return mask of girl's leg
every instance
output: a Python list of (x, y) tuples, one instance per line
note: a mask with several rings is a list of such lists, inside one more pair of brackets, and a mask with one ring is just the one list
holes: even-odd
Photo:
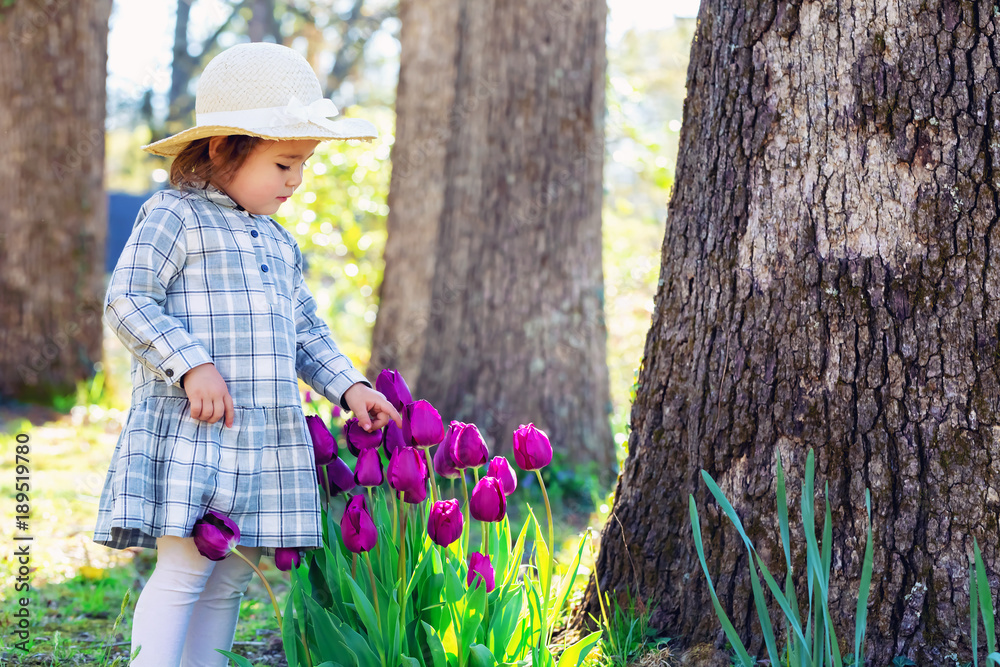
[(140, 652), (131, 665), (135, 667), (177, 667), (180, 662), (190, 619), (196, 603), (212, 573), (216, 564), (199, 553), (192, 538), (165, 536), (157, 539), (157, 562), (154, 570), (137, 600), (134, 613), (131, 641), (131, 653), (139, 648)]
[[(231, 555), (217, 563), (195, 606), (188, 629), (181, 663), (182, 667), (226, 667), (230, 660), (214, 649), (231, 650), (243, 595), (255, 572), (240, 558)], [(236, 547), (255, 564), (260, 562), (261, 549), (253, 547)]]

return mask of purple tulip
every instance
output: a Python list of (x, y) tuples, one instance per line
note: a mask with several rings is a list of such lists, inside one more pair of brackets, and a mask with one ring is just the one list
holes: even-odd
[(405, 405), (402, 411), (404, 439), (409, 446), (425, 448), (441, 443), (445, 435), (442, 419), (436, 409), (427, 400), (420, 400)]
[(326, 465), (338, 454), (338, 450), (335, 438), (329, 430), (321, 417), (312, 415), (306, 417), (308, 427), (313, 444), (315, 461), (317, 465)]
[(458, 468), (479, 468), (489, 460), (489, 451), (484, 439), (478, 428), (475, 424), (460, 424), (460, 428), (454, 440), (451, 455)]
[[(484, 555), (478, 552), (474, 552), (469, 555), (468, 563), (467, 586), (471, 587), (474, 579), (486, 582), (486, 591), (491, 592), (495, 587), (495, 583), (494, 570), (488, 555)], [(477, 580), (476, 587), (480, 584)]]
[[(338, 457), (325, 466), (329, 491), (332, 496), (355, 488), (356, 484), (353, 473), (350, 468), (343, 460)], [(322, 472), (325, 467), (318, 467), (318, 474), (319, 482), (322, 486)]]
[(490, 461), (488, 469), (487, 476), (500, 480), (504, 494), (509, 496), (517, 487), (517, 478), (508, 460), (503, 456), (496, 456)]
[(389, 421), (383, 431), (382, 447), (385, 452), (387, 457), (391, 459), (393, 454), (399, 447), (406, 446), (402, 431), (393, 421)]
[(340, 523), (342, 539), (347, 549), (354, 553), (369, 552), (376, 544), (378, 535), (377, 529), (368, 511), (367, 504), (363, 495), (355, 495), (348, 502)]
[(331, 408), (331, 419), (335, 419), (340, 417), (342, 412), (341, 408), (337, 405), (333, 405)]
[(464, 518), (457, 499), (436, 501), (431, 508), (428, 520), (428, 535), (435, 544), (446, 547), (461, 536), (464, 523)]
[(356, 417), (352, 417), (346, 421), (343, 428), (343, 432), (348, 445), (349, 450), (357, 457), (361, 449), (372, 449), (377, 447), (381, 444), (382, 436), (380, 431), (367, 432), (360, 425)]
[(295, 548), (277, 548), (274, 555), (275, 566), (282, 571), (287, 571), (300, 566), (302, 558), (302, 554), (300, 550)]
[(201, 554), (212, 561), (220, 561), (226, 558), (232, 550), (238, 545), (240, 537), (240, 531), (237, 525), (228, 517), (213, 511), (208, 511), (203, 517), (195, 522), (192, 532), (195, 544)]
[(504, 517), (506, 509), (506, 498), (501, 481), (493, 477), (485, 476), (478, 482), (472, 492), (469, 502), (470, 515), (477, 520), (488, 522), (498, 522)]
[(439, 476), (450, 479), (456, 479), (462, 474), (452, 456), (454, 440), (457, 435), (457, 431), (455, 425), (460, 423), (453, 421), (442, 443), (438, 445), (433, 458), (433, 465), (435, 473)]
[(424, 488), (427, 475), (426, 465), (421, 451), (411, 447), (402, 447), (397, 449), (388, 466), (388, 480), (391, 487), (399, 492), (417, 494), (419, 490)]
[(402, 500), (409, 504), (418, 504), (424, 501), (427, 497), (428, 493), (426, 480), (414, 488), (405, 490), (402, 495)]
[(515, 462), (522, 470), (529, 471), (536, 470), (544, 467), (552, 461), (552, 448), (549, 440), (545, 432), (537, 428), (532, 424), (520, 426), (513, 434), (513, 446)]
[(369, 487), (380, 486), (384, 479), (381, 459), (378, 449), (362, 449), (359, 454), (354, 474), (354, 479), (357, 484), (362, 486)]
[(384, 395), (387, 399), (399, 412), (403, 411), (405, 405), (413, 401), (410, 391), (405, 381), (400, 373), (396, 370), (384, 369), (379, 374), (376, 380), (375, 388)]

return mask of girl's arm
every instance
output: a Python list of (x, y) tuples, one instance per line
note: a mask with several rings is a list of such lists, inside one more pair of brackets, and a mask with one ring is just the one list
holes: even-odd
[(317, 314), (315, 301), (302, 276), (302, 256), (297, 244), (293, 244), (295, 255), (295, 292), (294, 297), (297, 343), (296, 368), (300, 378), (332, 402), (353, 411), (363, 426), (367, 423), (371, 428), (381, 428), (390, 418), (401, 424), (398, 413), (382, 394), (373, 389), (363, 374), (354, 368), (350, 361), (338, 348), (327, 325)]
[(105, 320), (133, 356), (155, 375), (169, 385), (179, 382), (190, 369), (213, 361), (203, 344), (188, 332), (178, 319), (166, 313), (163, 307), (167, 289), (185, 264), (187, 249), (183, 220), (173, 206), (184, 205), (178, 202), (173, 205), (162, 203), (140, 213), (141, 218), (136, 224), (114, 270), (105, 300)]

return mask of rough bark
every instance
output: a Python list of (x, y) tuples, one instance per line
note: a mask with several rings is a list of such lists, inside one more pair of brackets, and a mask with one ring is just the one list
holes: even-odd
[(379, 318), (376, 324), (373, 371), (394, 365), (415, 381), (417, 394), (435, 404), (446, 418), (477, 423), (499, 451), (509, 450), (512, 430), (530, 421), (547, 430), (555, 446), (577, 462), (594, 461), (605, 471), (613, 462), (610, 432), (600, 224), (605, 54), (604, 49), (605, 4), (599, 0), (555, 4), (534, 0), (511, 2), (463, 2), (451, 0), (434, 13), (422, 3), (401, 3), (403, 29), (396, 151), (390, 195), (389, 239)]
[[(628, 454), (597, 565), (602, 590), (654, 599), (653, 625), (692, 643), (721, 637), (691, 539), (687, 494), (699, 502), (709, 567), (724, 605), (743, 637), (752, 637), (758, 655), (764, 655), (753, 610), (746, 552), (700, 482), (699, 469), (706, 469), (726, 492), (767, 562), (784, 573), (775, 512), (774, 449), (799, 481), (807, 449), (816, 448), (818, 482), (828, 482), (834, 523), (832, 611), (846, 651), (853, 627), (865, 532), (864, 489), (871, 488), (876, 546), (866, 664), (883, 665), (904, 653), (923, 665), (953, 664), (947, 654), (969, 658), (968, 559), (977, 537), (997, 591), (1000, 428), (1000, 324), (1000, 266), (996, 223), (1000, 121), (998, 12), (991, 3), (908, 1), (808, 3), (705, 0), (692, 49), (679, 160), (662, 252), (661, 279), (633, 412)], [(585, 608), (598, 614), (592, 581)], [(794, 487), (788, 503), (797, 508), (800, 487)], [(801, 552), (792, 567), (804, 568)]]
[(89, 377), (101, 354), (100, 302), (103, 295), (103, 278), (106, 207), (103, 178), (106, 58), (110, 0), (18, 0), (0, 13), (0, 154), (0, 259), (0, 398), (43, 399), (73, 391), (77, 381)]

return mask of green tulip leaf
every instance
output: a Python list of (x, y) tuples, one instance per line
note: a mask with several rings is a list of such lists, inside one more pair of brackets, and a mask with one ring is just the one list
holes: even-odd
[(401, 655), (399, 659), (401, 667), (421, 667), (419, 661), (415, 658)]
[(486, 602), (486, 588), (485, 584), (476, 585), (474, 581), (475, 588), (470, 590), (466, 598), (466, 607), (462, 619), (459, 646), (472, 646), (484, 617)]
[[(347, 645), (344, 636), (337, 628), (336, 617), (310, 598), (306, 598), (306, 606), (311, 620), (315, 638), (313, 647), (321, 658), (336, 658), (340, 663), (349, 667), (355, 667), (358, 662), (357, 657)], [(349, 656), (350, 660), (344, 660), (344, 655)]]
[(538, 570), (538, 576), (542, 587), (542, 591), (547, 593), (550, 589), (552, 573), (550, 569), (549, 547), (546, 544), (541, 525), (537, 520), (530, 505), (527, 506), (535, 529), (535, 556), (536, 566)]
[(434, 667), (448, 667), (448, 662), (444, 647), (438, 634), (432, 626), (425, 622), (422, 622)]
[(496, 661), (493, 655), (487, 647), (481, 644), (475, 644), (469, 647), (469, 667), (496, 667)]
[(559, 659), (557, 667), (578, 667), (586, 658), (592, 649), (600, 640), (602, 632), (599, 630), (583, 637), (573, 644), (564, 650)]
[(358, 584), (352, 579), (348, 577), (347, 581), (354, 596), (355, 609), (359, 616), (368, 634), (372, 645), (376, 647), (384, 647), (382, 634), (380, 620), (376, 614), (371, 601), (367, 597)]
[(465, 587), (462, 581), (454, 567), (449, 560), (445, 565), (445, 601), (449, 604), (456, 604), (465, 594)]
[(298, 667), (300, 663), (298, 655), (299, 651), (299, 637), (297, 633), (297, 626), (295, 622), (293, 600), (295, 590), (294, 583), (292, 589), (289, 593), (282, 623), (282, 636), (283, 646), (289, 667)]
[(253, 664), (249, 660), (244, 657), (225, 650), (219, 649), (215, 649), (215, 650), (229, 658), (235, 662), (237, 667), (253, 667)]
[(560, 584), (559, 591), (555, 598), (556, 603), (550, 612), (550, 628), (558, 617), (559, 613), (565, 606), (567, 602), (577, 575), (583, 552), (589, 537), (589, 531), (582, 536), (579, 545), (578, 550), (571, 564), (561, 579)]

